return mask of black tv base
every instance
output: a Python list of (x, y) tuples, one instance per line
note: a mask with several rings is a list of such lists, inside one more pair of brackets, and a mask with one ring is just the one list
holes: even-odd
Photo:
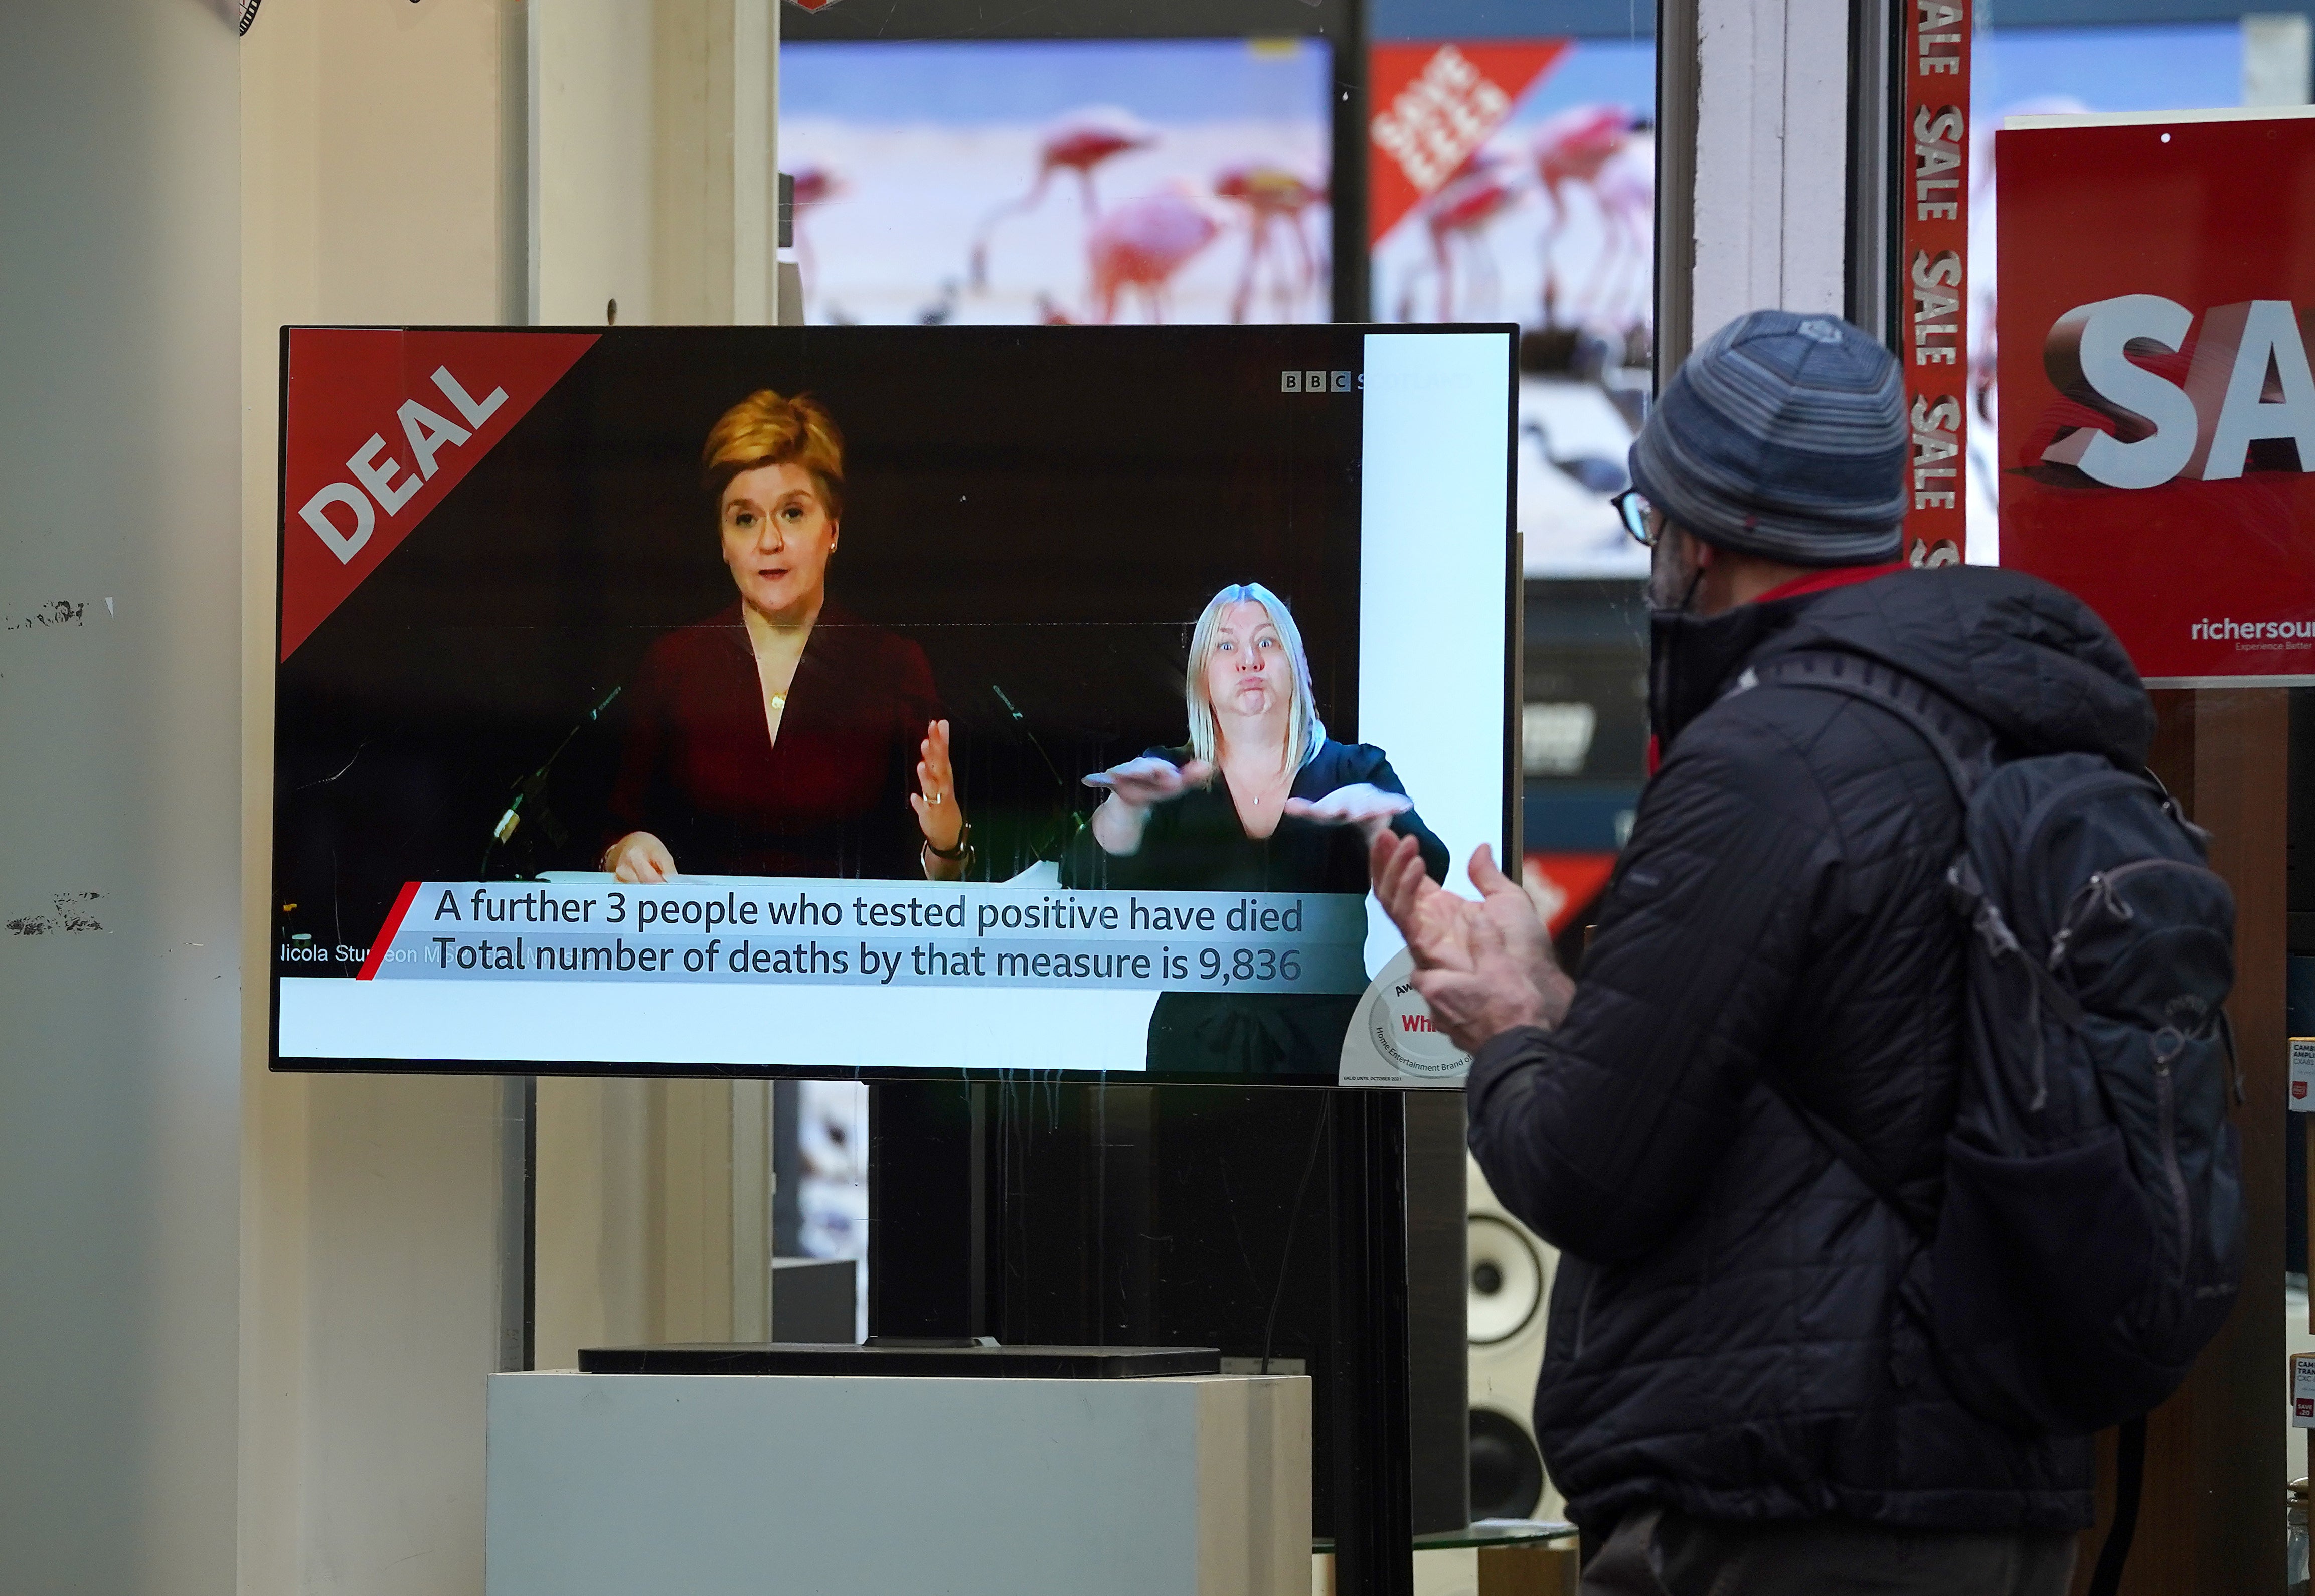
[(581, 1372), (607, 1374), (813, 1375), (1112, 1379), (1219, 1374), (1219, 1348), (999, 1345), (989, 1341), (883, 1339), (865, 1343), (688, 1343), (581, 1349), (578, 1359)]

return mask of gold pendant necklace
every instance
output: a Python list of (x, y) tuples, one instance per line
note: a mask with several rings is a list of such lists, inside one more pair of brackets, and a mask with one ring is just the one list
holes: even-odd
[(784, 711), (786, 699), (786, 695), (783, 693), (776, 693), (770, 696), (770, 703), (772, 709), (776, 712)]

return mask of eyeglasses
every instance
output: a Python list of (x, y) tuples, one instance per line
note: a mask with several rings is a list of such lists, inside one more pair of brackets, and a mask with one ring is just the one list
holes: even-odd
[(1654, 507), (1637, 489), (1628, 489), (1611, 497), (1610, 502), (1618, 514), (1624, 528), (1632, 538), (1644, 546), (1653, 548), (1657, 540), (1657, 525), (1653, 521)]

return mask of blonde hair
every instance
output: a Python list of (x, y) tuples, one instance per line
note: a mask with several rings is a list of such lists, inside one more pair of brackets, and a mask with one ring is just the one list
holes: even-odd
[(1245, 602), (1258, 604), (1265, 611), (1291, 661), (1287, 768), (1297, 771), (1315, 758), (1327, 734), (1317, 712), (1305, 649), (1299, 629), (1286, 603), (1261, 583), (1224, 586), (1208, 604), (1196, 623), (1189, 652), (1185, 688), (1191, 751), (1195, 759), (1214, 760), (1219, 732), (1206, 683), (1207, 666), (1214, 650), (1220, 618), (1231, 605)]
[(812, 474), (829, 518), (841, 515), (844, 480), (842, 436), (826, 408), (808, 392), (790, 399), (768, 388), (756, 392), (725, 411), (711, 429), (702, 453), (703, 481), (710, 495), (719, 499), (725, 486), (739, 474), (769, 466), (794, 464)]

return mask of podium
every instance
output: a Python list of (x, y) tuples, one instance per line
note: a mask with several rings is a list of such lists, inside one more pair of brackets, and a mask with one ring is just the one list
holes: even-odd
[(758, 1596), (770, 1589), (807, 1596), (1306, 1596), (1310, 1588), (1310, 1381), (1296, 1376), (1206, 1376), (1122, 1379), (532, 1372), (493, 1375), (488, 1383), (487, 1596), (630, 1596), (640, 1591), (681, 1591), (687, 1596)]

